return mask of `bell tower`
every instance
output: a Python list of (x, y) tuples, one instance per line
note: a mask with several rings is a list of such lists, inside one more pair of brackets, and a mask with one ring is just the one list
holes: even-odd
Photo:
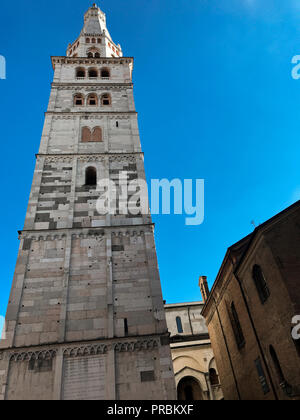
[(77, 40), (68, 46), (66, 56), (52, 58), (54, 77), (40, 145), (24, 227), (19, 233), (20, 247), (7, 313), (5, 337), (0, 342), (0, 399), (17, 400), (172, 400), (176, 398), (176, 392), (155, 247), (153, 226), (150, 214), (126, 214), (119, 210), (121, 201), (117, 199), (115, 215), (98, 213), (99, 181), (106, 179), (114, 182), (118, 189), (136, 179), (146, 180), (132, 84), (133, 58), (123, 56), (121, 46), (114, 43), (107, 29), (105, 14), (94, 4), (84, 16), (84, 26)]

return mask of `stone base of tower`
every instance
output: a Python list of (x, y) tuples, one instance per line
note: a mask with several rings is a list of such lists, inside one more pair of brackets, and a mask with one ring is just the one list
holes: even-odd
[(176, 393), (172, 363), (168, 341), (168, 336), (148, 336), (144, 337), (87, 342), (69, 343), (57, 345), (41, 346), (29, 348), (4, 350), (0, 355), (0, 400), (176, 400)]

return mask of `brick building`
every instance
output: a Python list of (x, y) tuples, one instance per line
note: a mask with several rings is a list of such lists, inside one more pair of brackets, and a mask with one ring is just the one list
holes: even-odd
[(229, 248), (212, 289), (209, 294), (207, 284), (202, 283), (202, 290), (206, 301), (202, 313), (206, 320), (217, 365), (220, 376), (225, 399), (238, 400), (300, 400), (300, 340), (294, 339), (291, 333), (293, 326), (292, 321), (295, 316), (300, 314), (300, 200), (293, 205), (255, 229), (254, 232)]

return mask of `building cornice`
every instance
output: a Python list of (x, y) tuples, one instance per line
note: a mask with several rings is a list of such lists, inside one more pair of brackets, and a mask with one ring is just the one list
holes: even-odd
[(127, 160), (134, 161), (138, 157), (144, 158), (144, 152), (120, 153), (115, 153), (107, 152), (105, 153), (81, 153), (59, 154), (44, 154), (40, 153), (35, 155), (36, 159), (41, 158), (45, 158), (46, 162), (58, 162), (56, 161), (72, 162), (74, 158), (79, 159), (77, 160), (87, 162), (98, 161), (104, 161), (107, 157), (111, 162), (116, 161)]
[(184, 308), (200, 306), (203, 306), (204, 304), (204, 302), (203, 301), (199, 301), (197, 302), (191, 302), (172, 304), (165, 304), (165, 308), (167, 311), (167, 309)]
[(18, 347), (12, 347), (0, 349), (0, 360), (3, 360), (4, 356), (11, 361), (19, 362), (32, 360), (45, 359), (51, 359), (56, 357), (60, 349), (65, 357), (81, 357), (85, 355), (106, 354), (109, 350), (113, 350), (117, 352), (129, 352), (151, 350), (162, 345), (161, 339), (167, 336), (163, 332), (162, 334), (143, 336), (144, 335), (121, 338), (110, 339), (106, 338), (99, 338), (99, 340), (87, 340), (83, 342), (79, 342), (49, 343), (38, 346)]
[(95, 79), (95, 81), (91, 82), (89, 81), (85, 82), (84, 78), (83, 80), (79, 80), (78, 83), (70, 82), (54, 82), (50, 85), (54, 88), (61, 87), (81, 87), (79, 86), (89, 87), (100, 86), (105, 88), (106, 87), (128, 87), (133, 88), (134, 84), (131, 82), (121, 82), (109, 83), (101, 81), (101, 79)]
[(138, 112), (134, 111), (112, 111), (108, 112), (98, 111), (86, 111), (88, 112), (82, 111), (75, 112), (63, 111), (58, 111), (60, 112), (52, 111), (46, 111), (44, 116), (48, 115), (63, 116), (90, 116), (97, 115), (108, 116), (129, 115), (138, 115)]
[(53, 69), (55, 69), (56, 64), (68, 64), (75, 65), (73, 64), (81, 65), (86, 64), (90, 65), (101, 64), (132, 64), (133, 66), (134, 61), (134, 57), (121, 57), (117, 58), (113, 57), (91, 58), (85, 57), (76, 57), (56, 56), (52, 56), (51, 58)]
[(26, 229), (18, 231), (19, 240), (26, 239), (30, 239), (34, 241), (61, 240), (68, 237), (70, 234), (76, 239), (82, 238), (85, 239), (92, 237), (104, 238), (107, 232), (109, 232), (114, 236), (136, 237), (143, 236), (150, 229), (154, 230), (155, 224), (151, 223), (146, 224), (141, 222), (141, 224), (129, 225), (111, 226), (107, 226), (84, 228), (79, 229), (77, 228), (59, 228), (52, 230), (47, 229), (39, 230), (31, 229)]

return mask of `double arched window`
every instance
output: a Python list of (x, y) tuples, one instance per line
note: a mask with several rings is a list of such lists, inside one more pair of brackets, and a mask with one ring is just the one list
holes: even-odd
[(90, 48), (89, 48), (87, 52), (87, 57), (90, 58), (99, 58), (101, 57), (100, 50), (98, 48), (94, 47)]
[(177, 316), (179, 317), (176, 317), (177, 330), (179, 334), (182, 334), (183, 333), (183, 329), (181, 317)]
[(97, 185), (97, 172), (96, 168), (92, 167), (88, 167), (85, 172), (85, 185), (88, 186), (93, 186)]
[(83, 127), (82, 130), (82, 135), (81, 142), (85, 143), (92, 142), (102, 142), (102, 131), (101, 127), (95, 127), (92, 129), (91, 129), (88, 127)]
[(252, 272), (254, 282), (262, 304), (263, 304), (267, 301), (270, 296), (270, 292), (265, 278), (262, 270), (260, 266), (256, 264), (253, 268), (253, 274)]

